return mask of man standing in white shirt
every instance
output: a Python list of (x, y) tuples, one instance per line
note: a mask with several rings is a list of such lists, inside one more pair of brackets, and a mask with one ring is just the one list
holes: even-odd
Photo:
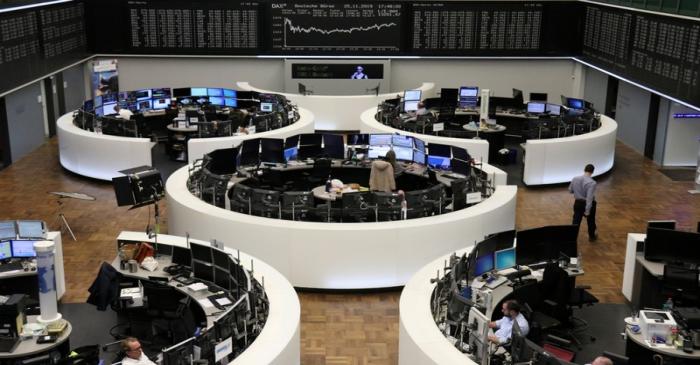
[(117, 117), (122, 119), (129, 120), (133, 114), (134, 113), (130, 110), (126, 108), (122, 108), (119, 104), (116, 104), (114, 108), (115, 112), (117, 113)]
[(155, 363), (153, 362), (143, 353), (140, 342), (136, 338), (128, 337), (121, 342), (121, 346), (126, 355), (123, 359), (122, 362), (123, 365), (155, 365)]

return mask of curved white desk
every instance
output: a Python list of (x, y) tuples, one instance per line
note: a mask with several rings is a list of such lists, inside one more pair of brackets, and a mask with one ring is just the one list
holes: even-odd
[(562, 183), (569, 182), (574, 177), (582, 174), (585, 166), (590, 163), (595, 166), (594, 176), (602, 175), (612, 169), (614, 162), (617, 126), (616, 122), (607, 116), (601, 115), (601, 127), (594, 131), (579, 135), (560, 138), (533, 140), (527, 140), (525, 146), (523, 182), (527, 185), (538, 185)]
[[(451, 253), (433, 261), (419, 269), (405, 286), (400, 297), (399, 360), (399, 365), (417, 365), (438, 364), (442, 365), (457, 364), (478, 365), (452, 345), (440, 331), (433, 317), (430, 307), (431, 295), (435, 287), (435, 283), (430, 283), (430, 279), (436, 277), (438, 271), (443, 273), (444, 264), (445, 260), (449, 260)], [(465, 252), (471, 252), (473, 244), (456, 252), (458, 256)]]
[(363, 112), (360, 117), (362, 125), (360, 129), (362, 133), (398, 133), (415, 137), (427, 142), (428, 144), (433, 143), (451, 145), (460, 147), (466, 149), (473, 158), (478, 161), (482, 160), (484, 163), (488, 163), (489, 151), (489, 144), (486, 140), (482, 139), (477, 140), (473, 139), (446, 137), (437, 136), (425, 134), (413, 133), (396, 129), (390, 126), (385, 125), (376, 120), (375, 116), (377, 112), (377, 105)]
[[(240, 90), (255, 91), (263, 93), (273, 93), (283, 95), (288, 99), (299, 106), (313, 111), (315, 115), (315, 128), (318, 130), (328, 130), (351, 131), (360, 129), (360, 124), (356, 112), (376, 106), (383, 101), (403, 94), (403, 91), (376, 95), (304, 95), (259, 89), (251, 85), (247, 82), (238, 82), (236, 87)], [(430, 82), (424, 82), (421, 86), (416, 89), (421, 89), (424, 98), (432, 96), (435, 84)]]
[[(206, 240), (215, 238), (229, 247), (235, 247), (262, 259), (277, 269), (296, 287), (328, 289), (359, 289), (402, 286), (428, 259), (454, 251), (472, 242), (481, 241), (485, 235), (514, 228), (516, 197), (516, 186), (499, 185), (491, 197), (474, 206), (452, 213), (403, 221), (360, 223), (323, 223), (280, 220), (242, 214), (216, 207), (198, 199), (187, 190), (188, 167), (183, 167), (171, 175), (166, 184), (168, 204), (168, 228), (171, 233), (181, 235), (188, 233), (193, 237)], [(494, 173), (499, 181), (505, 181), (505, 172)]]
[[(269, 301), (269, 312), (267, 320), (260, 334), (247, 349), (230, 363), (234, 365), (252, 365), (267, 364), (284, 365), (300, 363), (300, 305), (298, 297), (292, 286), (286, 278), (271, 266), (257, 258), (241, 251), (240, 256), (241, 263), (247, 270), (251, 270), (251, 261), (254, 262), (254, 276), (261, 284), (264, 278), (265, 292)], [(158, 243), (183, 247), (187, 246), (186, 237), (158, 234)], [(142, 232), (122, 232), (118, 239), (131, 241), (154, 242), (154, 240)], [(235, 257), (239, 254), (236, 246), (232, 247), (225, 247), (225, 251)], [(191, 238), (191, 242), (207, 245), (210, 242), (198, 241)]]
[(300, 119), (285, 127), (264, 132), (245, 135), (240, 135), (224, 137), (206, 138), (191, 138), (188, 142), (188, 161), (191, 165), (196, 159), (201, 159), (204, 155), (217, 149), (234, 147), (239, 145), (243, 140), (258, 138), (284, 138), (303, 133), (314, 133), (314, 114), (308, 110), (303, 108), (299, 108)]
[(69, 112), (58, 119), (57, 124), (57, 130), (60, 162), (63, 167), (77, 174), (97, 179), (111, 181), (112, 177), (122, 176), (118, 171), (143, 165), (152, 166), (151, 148), (156, 144), (148, 138), (125, 137), (99, 134), (81, 129), (73, 124), (73, 112)]

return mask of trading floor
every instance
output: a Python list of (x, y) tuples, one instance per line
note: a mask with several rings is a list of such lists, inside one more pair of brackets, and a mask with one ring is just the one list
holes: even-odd
[[(56, 228), (57, 201), (50, 191), (80, 192), (96, 196), (96, 201), (67, 200), (62, 208), (77, 237), (76, 243), (66, 234), (63, 238), (66, 284), (63, 303), (82, 303), (88, 296), (87, 289), (93, 280), (101, 262), (114, 259), (114, 238), (123, 230), (142, 231), (152, 213), (146, 207), (133, 210), (123, 207), (117, 208), (111, 184), (78, 176), (60, 168), (56, 138), (52, 138), (38, 149), (0, 172), (0, 195), (1, 219), (23, 218), (45, 220), (52, 230)], [(621, 291), (626, 236), (630, 232), (644, 232), (648, 219), (676, 219), (680, 229), (693, 230), (700, 215), (700, 195), (690, 195), (687, 191), (693, 188), (693, 182), (675, 182), (658, 171), (658, 166), (618, 140), (615, 165), (611, 173), (597, 179), (599, 241), (590, 244), (583, 229), (579, 241), (586, 274), (579, 279), (579, 284), (592, 285), (592, 293), (603, 303), (625, 303)], [(398, 363), (399, 291), (355, 294), (299, 293), (301, 301), (301, 364), (394, 364)], [(572, 198), (564, 185), (536, 188), (518, 188), (516, 230), (554, 224), (570, 223)], [(162, 227), (167, 227), (167, 202), (161, 204)]]

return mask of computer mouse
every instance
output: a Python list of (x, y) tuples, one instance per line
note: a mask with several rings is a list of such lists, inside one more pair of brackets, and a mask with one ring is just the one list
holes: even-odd
[(23, 269), (25, 272), (29, 271), (29, 269), (30, 268), (26, 267)]
[(38, 269), (35, 267), (31, 267), (31, 271), (35, 271)]

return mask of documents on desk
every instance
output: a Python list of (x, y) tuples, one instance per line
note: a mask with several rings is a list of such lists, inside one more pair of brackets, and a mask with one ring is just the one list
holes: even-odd
[(196, 282), (187, 286), (187, 289), (191, 290), (189, 291), (197, 292), (204, 291), (208, 290), (208, 286), (205, 284), (200, 282)]

